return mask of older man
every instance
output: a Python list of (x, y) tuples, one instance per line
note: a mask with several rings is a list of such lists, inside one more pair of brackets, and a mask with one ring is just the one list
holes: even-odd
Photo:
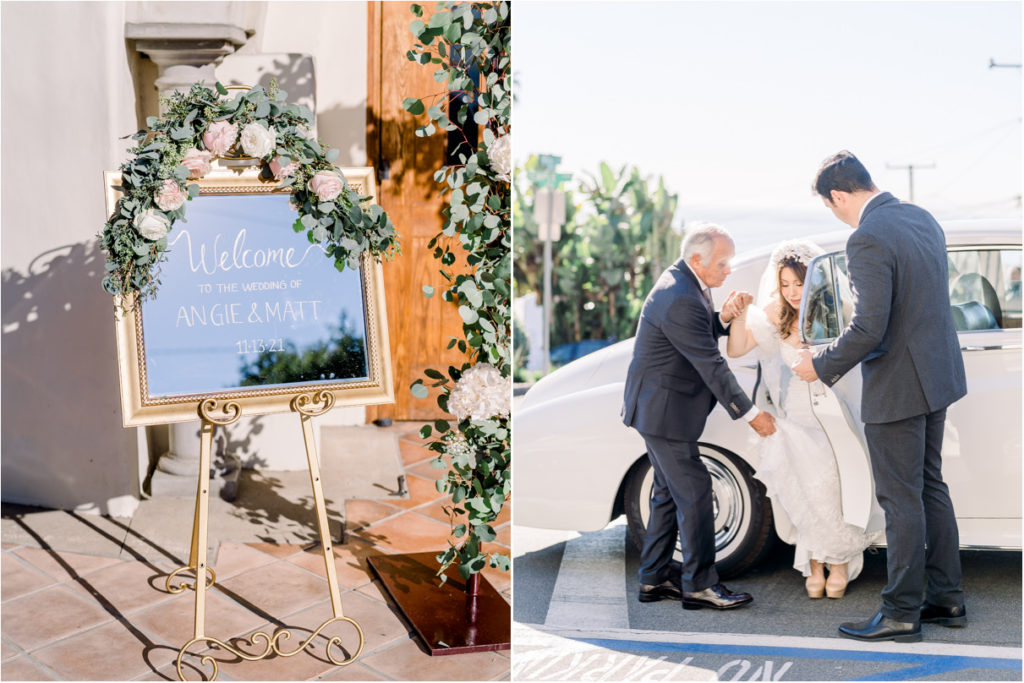
[[(731, 271), (729, 262), (736, 251), (729, 233), (719, 226), (708, 224), (689, 230), (682, 246), (682, 257), (662, 274), (645, 301), (638, 324), (633, 357), (625, 383), (623, 421), (642, 434), (655, 473), (650, 515), (639, 570), (640, 602), (681, 598), (684, 609), (731, 609), (753, 601), (748, 593), (734, 593), (721, 584), (714, 564), (716, 554), (711, 479), (700, 458), (697, 443), (716, 400), (735, 419), (743, 418), (763, 437), (775, 432), (773, 416), (755, 408), (736, 380), (719, 351), (717, 339), (728, 332), (733, 301), (750, 302), (751, 294), (732, 292), (721, 314), (714, 312), (710, 288), (720, 286)], [(681, 565), (672, 561), (677, 536), (681, 540), (683, 559)]]

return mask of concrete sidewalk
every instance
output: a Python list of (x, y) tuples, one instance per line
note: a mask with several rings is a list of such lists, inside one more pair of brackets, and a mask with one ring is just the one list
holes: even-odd
[[(3, 614), (0, 677), (5, 680), (176, 680), (175, 660), (179, 648), (192, 637), (194, 592), (170, 594), (163, 585), (166, 574), (187, 562), (195, 499), (167, 498), (145, 501), (132, 520), (6, 506), (0, 528), (2, 539), (0, 594)], [(344, 518), (346, 541), (333, 547), (344, 614), (359, 623), (366, 637), (362, 653), (356, 662), (340, 668), (326, 658), (322, 636), (304, 653), (252, 662), (215, 650), (221, 680), (460, 680), (469, 669), (478, 681), (509, 678), (508, 651), (430, 658), (373, 576), (365, 558), (378, 554), (443, 550), (450, 527), (433, 481), (441, 471), (429, 466), (432, 456), (418, 436), (419, 423), (399, 423), (387, 429), (396, 431), (409, 490), (408, 497), (333, 503), (331, 486), (324, 486), (336, 541)], [(287, 626), (293, 636), (281, 644), (292, 650), (331, 614), (330, 602), (307, 472), (248, 472), (235, 505), (211, 499), (210, 561), (218, 579), (207, 595), (206, 634), (255, 653), (263, 648), (234, 641), (259, 631), (270, 633)], [(506, 508), (497, 524), (498, 537), (491, 550), (509, 553), (511, 512)], [(334, 624), (324, 631), (350, 649), (359, 641), (351, 627)], [(488, 569), (484, 576), (509, 600), (511, 595), (510, 575)], [(190, 680), (210, 675), (194, 657), (185, 669)], [(259, 504), (246, 503), (246, 489), (259, 494)]]

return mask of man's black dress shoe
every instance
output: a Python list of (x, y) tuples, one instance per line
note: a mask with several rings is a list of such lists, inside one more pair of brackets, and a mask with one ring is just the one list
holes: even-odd
[(948, 627), (963, 627), (967, 625), (966, 611), (964, 606), (954, 607), (944, 607), (926, 603), (921, 607), (920, 621), (923, 623), (936, 623)]
[(659, 584), (654, 585), (640, 584), (639, 593), (638, 597), (640, 602), (652, 602), (659, 601), (663, 599), (678, 600), (682, 599), (682, 592), (679, 586), (674, 582), (669, 579)]
[(700, 591), (690, 592), (682, 591), (682, 598), (683, 608), (689, 610), (695, 610), (703, 608), (708, 608), (722, 610), (736, 608), (750, 603), (753, 599), (750, 594), (742, 592), (734, 593), (720, 583)]
[(875, 616), (866, 621), (845, 623), (839, 626), (839, 634), (845, 637), (869, 642), (892, 640), (898, 642), (919, 642), (922, 638), (920, 624), (913, 622), (901, 622), (886, 617), (880, 610)]

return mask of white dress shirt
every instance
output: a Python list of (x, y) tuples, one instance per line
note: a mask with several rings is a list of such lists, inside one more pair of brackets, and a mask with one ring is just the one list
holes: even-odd
[[(710, 293), (710, 288), (684, 259), (684, 264), (695, 277), (702, 288), (706, 293), (709, 299), (711, 298)], [(760, 411), (753, 405), (749, 410), (737, 419), (743, 419), (749, 423), (754, 420)], [(713, 313), (718, 316), (719, 322), (727, 329), (731, 325), (731, 321), (728, 323), (722, 322), (720, 312)]]
[(871, 202), (874, 198), (881, 194), (881, 191), (877, 191), (869, 197), (862, 206), (859, 213), (858, 220), (858, 226), (862, 219), (864, 212), (866, 208)]

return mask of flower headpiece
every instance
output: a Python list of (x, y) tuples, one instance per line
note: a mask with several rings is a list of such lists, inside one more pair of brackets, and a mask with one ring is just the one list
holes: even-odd
[(783, 242), (777, 246), (770, 256), (770, 264), (772, 270), (777, 270), (779, 263), (784, 260), (791, 259), (795, 259), (807, 267), (814, 258), (825, 253), (823, 249), (812, 242), (805, 240), (796, 239)]

